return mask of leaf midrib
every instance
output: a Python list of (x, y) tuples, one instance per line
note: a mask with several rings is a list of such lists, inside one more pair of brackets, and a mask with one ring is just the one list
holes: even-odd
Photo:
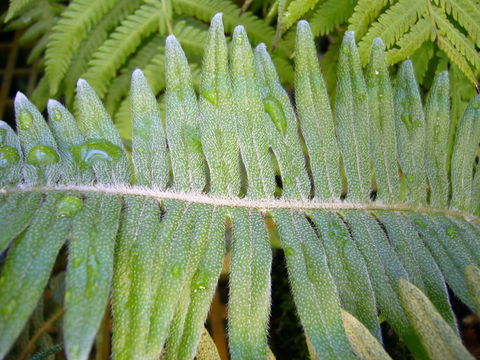
[(236, 207), (261, 210), (280, 209), (288, 209), (300, 211), (317, 210), (329, 210), (333, 211), (354, 210), (373, 211), (377, 210), (396, 211), (404, 211), (428, 214), (437, 214), (454, 217), (459, 217), (480, 226), (480, 217), (471, 214), (457, 209), (437, 207), (404, 203), (382, 203), (377, 201), (373, 202), (352, 202), (343, 200), (331, 201), (322, 201), (317, 199), (305, 200), (287, 200), (270, 198), (266, 199), (258, 199), (231, 197), (223, 197), (213, 196), (196, 192), (182, 192), (137, 186), (121, 185), (66, 185), (44, 186), (32, 186), (20, 185), (15, 187), (8, 187), (0, 188), (0, 194), (27, 192), (38, 192), (42, 193), (59, 192), (101, 193), (120, 196), (130, 195), (151, 197), (162, 201), (166, 200), (181, 201), (213, 206)]

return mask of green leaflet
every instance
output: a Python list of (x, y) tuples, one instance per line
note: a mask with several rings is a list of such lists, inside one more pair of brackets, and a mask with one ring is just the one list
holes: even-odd
[(297, 26), (297, 31), (295, 55), (295, 92), (296, 108), (302, 132), (310, 158), (310, 165), (314, 182), (315, 198), (327, 200), (340, 197), (342, 187), (341, 177), (339, 169), (340, 154), (335, 133), (333, 117), (325, 84), (319, 66), (312, 34), (307, 22), (301, 20)]
[(462, 209), (469, 210), (472, 204), (475, 206), (473, 202), (475, 198), (471, 196), (471, 192), (475, 189), (473, 181), (473, 169), (478, 146), (480, 142), (480, 96), (475, 96), (470, 102), (464, 114), (461, 118), (459, 122), (452, 155), (451, 166), (451, 172), (452, 206)]
[(199, 110), (194, 90), (189, 66), (187, 60), (179, 43), (173, 36), (168, 36), (166, 43), (166, 62), (165, 67), (167, 83), (166, 82), (167, 131), (171, 156), (174, 187), (179, 190), (189, 191), (187, 190), (202, 191), (206, 184), (206, 164), (202, 152), (201, 137), (198, 118)]
[(247, 174), (248, 187), (247, 196), (255, 198), (272, 197), (275, 189), (274, 172), (270, 158), (266, 124), (267, 118), (261, 98), (260, 92), (257, 84), (252, 50), (245, 31), (243, 27), (237, 26), (234, 32), (231, 48), (231, 67), (233, 91), (236, 108), (236, 126), (240, 150)]
[(412, 63), (408, 60), (402, 63), (397, 79), (394, 96), (395, 118), (395, 124), (399, 162), (408, 191), (407, 201), (415, 203), (425, 203), (427, 194), (425, 158), (425, 118), (418, 87), (413, 70)]
[(193, 276), (190, 281), (191, 299), (184, 326), (182, 337), (177, 355), (177, 358), (181, 358), (190, 359), (194, 357), (196, 349), (204, 324), (221, 270), (225, 253), (225, 216), (224, 209), (211, 209), (212, 213), (212, 218), (207, 234), (201, 235), (209, 240), (207, 243), (204, 251), (200, 253), (194, 252), (202, 257)]
[(381, 345), (363, 325), (363, 324), (353, 316), (347, 312), (342, 310), (342, 318), (346, 333), (353, 352), (358, 359), (365, 360), (387, 360), (391, 359)]
[(0, 227), (2, 230), (0, 233), (0, 252), (3, 252), (8, 246), (11, 240), (20, 234), (30, 223), (32, 217), (40, 205), (42, 200), (41, 194), (36, 193), (32, 194), (24, 193), (20, 193), (16, 194), (12, 194), (8, 195), (6, 201), (0, 205), (0, 214), (3, 214), (0, 218)]
[(164, 188), (168, 181), (169, 170), (168, 163), (166, 141), (159, 110), (154, 94), (152, 93), (144, 76), (139, 70), (135, 70), (132, 75), (131, 90), (131, 106), (133, 123), (132, 148), (132, 160), (135, 172), (135, 183), (139, 185)]
[(449, 194), (448, 169), (448, 158), (450, 151), (449, 135), (450, 131), (450, 105), (448, 72), (445, 71), (436, 76), (426, 102), (425, 109), (426, 131), (426, 145), (425, 143), (426, 169), (431, 191), (430, 196), (430, 203), (434, 206), (447, 206)]
[(15, 98), (15, 111), (18, 133), (24, 156), (25, 164), (23, 169), (25, 182), (31, 184), (40, 183), (44, 183), (48, 184), (56, 182), (60, 176), (60, 159), (57, 146), (52, 134), (43, 117), (37, 109), (22, 93), (18, 92)]
[(430, 358), (435, 359), (440, 358), (459, 359), (473, 359), (469, 352), (462, 346), (461, 340), (457, 335), (438, 313), (433, 305), (423, 293), (418, 288), (403, 279), (400, 282), (400, 292), (402, 303), (409, 318), (426, 349)]
[(73, 220), (71, 236), (69, 243), (68, 269), (66, 279), (64, 330), (65, 346), (69, 359), (87, 359), (89, 354), (92, 342), (98, 329), (108, 301), (110, 285), (113, 272), (113, 258), (115, 241), (120, 213), (120, 200), (115, 196), (92, 195), (84, 201), (83, 207)]
[(380, 201), (391, 202), (398, 200), (400, 192), (400, 186), (397, 161), (397, 151), (396, 147), (393, 98), (393, 93), (388, 71), (387, 62), (383, 43), (381, 39), (375, 39), (372, 46), (371, 55), (366, 79), (368, 90), (370, 125), (371, 132), (370, 137), (370, 149), (377, 186), (377, 196)]
[(298, 126), (293, 108), (290, 102), (288, 95), (281, 85), (273, 63), (268, 53), (264, 44), (260, 44), (255, 50), (254, 56), (257, 82), (264, 105), (264, 107), (271, 121), (267, 122), (267, 135), (270, 140), (272, 149), (277, 158), (282, 176), (282, 182), (283, 188), (282, 197), (287, 199), (294, 198), (301, 198), (305, 199), (309, 196), (310, 190), (310, 184), (306, 170), (303, 152), (298, 135)]
[(6, 123), (0, 120), (0, 186), (3, 186), (9, 183), (17, 183), (22, 177), (21, 170), (22, 172), (23, 159), (21, 145), (18, 137), (11, 127)]
[(208, 39), (206, 43), (202, 69), (199, 102), (200, 114), (200, 126), (202, 145), (210, 171), (212, 194), (235, 196), (240, 193), (240, 169), (238, 144), (234, 111), (234, 107), (232, 99), (232, 86), (228, 64), (228, 54), (221, 14), (217, 14), (212, 18)]
[(467, 285), (470, 295), (473, 300), (475, 308), (474, 309), (477, 314), (480, 312), (480, 285), (479, 287), (480, 279), (480, 270), (476, 265), (471, 264), (466, 267), (465, 272), (465, 276)]
[(447, 323), (456, 331), (456, 322), (450, 304), (444, 278), (434, 259), (419, 236), (415, 228), (414, 224), (398, 213), (393, 213), (385, 211), (375, 211), (374, 214), (383, 225), (393, 248), (396, 252), (409, 277), (409, 281), (420, 289), (427, 295)]
[(367, 270), (366, 264), (354, 241), (353, 241), (345, 224), (337, 214), (328, 211), (318, 210), (309, 212), (309, 214), (318, 232), (327, 257), (328, 266), (338, 291), (342, 307), (358, 319), (372, 334), (376, 338), (381, 342), (381, 334), (380, 325), (377, 314), (376, 302), (371, 280)]
[(437, 222), (434, 218), (424, 215), (412, 213), (405, 214), (413, 221), (424, 242), (434, 258), (445, 277), (447, 283), (454, 291), (457, 296), (468, 306), (473, 308), (472, 302), (467, 289), (464, 277), (464, 269), (470, 264), (474, 263), (470, 256), (460, 244), (454, 238), (452, 242), (451, 236), (447, 234), (447, 230), (442, 228), (442, 222)]
[(372, 217), (367, 214), (350, 211), (346, 211), (342, 213), (352, 232), (352, 236), (365, 260), (375, 293), (379, 308), (385, 318), (408, 345), (413, 354), (419, 358), (427, 358), (425, 351), (419, 341), (415, 336), (412, 329), (400, 304), (399, 295), (398, 283), (400, 279), (408, 279), (408, 275), (396, 255), (391, 248), (385, 235), (379, 225)]
[(70, 112), (58, 102), (54, 100), (49, 100), (47, 107), (49, 118), (49, 124), (54, 137), (58, 145), (59, 153), (62, 160), (62, 177), (65, 182), (75, 182), (82, 183), (91, 181), (95, 178), (92, 169), (83, 167), (76, 161), (74, 156), (71, 151), (71, 148), (79, 145), (85, 142), (85, 138), (77, 125), (76, 120)]
[(118, 237), (118, 242), (115, 252), (115, 263), (113, 283), (113, 317), (116, 325), (113, 331), (113, 354), (116, 359), (129, 359), (134, 356), (145, 357), (150, 324), (151, 309), (153, 305), (154, 285), (152, 278), (155, 267), (154, 257), (160, 224), (160, 208), (157, 200), (131, 196), (125, 199), (125, 209), (122, 216)]
[(334, 359), (339, 358), (346, 359), (353, 358), (342, 324), (340, 303), (334, 283), (329, 271), (324, 251), (309, 223), (301, 214), (288, 210), (279, 210), (272, 213), (278, 228), (287, 262), (287, 266), (292, 290), (298, 313), (306, 334), (310, 340), (317, 355), (327, 359)]
[(348, 199), (355, 201), (364, 201), (370, 199), (371, 185), (371, 168), (369, 152), (369, 128), (368, 123), (369, 115), (368, 108), (367, 89), (362, 71), (357, 47), (354, 40), (353, 32), (348, 32), (344, 37), (340, 50), (337, 74), (337, 85), (335, 103), (335, 124), (337, 136), (344, 163), (348, 186)]
[(255, 210), (237, 209), (232, 209), (231, 214), (233, 225), (233, 230), (231, 256), (231, 265), (229, 287), (230, 291), (228, 312), (229, 316), (229, 334), (230, 352), (232, 359), (265, 359), (267, 355), (267, 325), (270, 301), (270, 274), (272, 259), (272, 252), (262, 215)]
[(1, 274), (0, 283), (2, 290), (0, 294), (0, 359), (7, 354), (8, 350), (20, 332), (37, 303), (40, 296), (47, 282), (58, 252), (63, 244), (68, 234), (71, 221), (71, 217), (58, 217), (56, 213), (56, 205), (64, 197), (60, 194), (53, 194), (47, 197), (33, 218), (30, 227), (15, 241)]

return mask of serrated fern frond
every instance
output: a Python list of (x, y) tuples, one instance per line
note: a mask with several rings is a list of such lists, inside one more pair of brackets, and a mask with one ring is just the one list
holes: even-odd
[(324, 35), (332, 31), (334, 28), (342, 23), (351, 16), (354, 10), (355, 1), (351, 0), (328, 0), (318, 5), (310, 20), (313, 34), (316, 36), (320, 35)]
[[(370, 354), (389, 359), (381, 348), (380, 313), (416, 358), (472, 358), (460, 341), (446, 286), (468, 307), (478, 312), (480, 252), (480, 178), (477, 161), (480, 138), (480, 95), (472, 98), (457, 126), (450, 116), (448, 73), (437, 74), (424, 107), (411, 61), (403, 62), (394, 85), (390, 80), (384, 43), (378, 38), (373, 43), (369, 66), (364, 75), (353, 33), (348, 31), (339, 48), (336, 95), (333, 111), (320, 69), (312, 33), (306, 21), (298, 23), (295, 57), (295, 112), (264, 44), (253, 50), (243, 27), (236, 27), (229, 47), (219, 13), (213, 18), (207, 41), (197, 98), (187, 58), (174, 34), (167, 38), (164, 50), (143, 68), (132, 73), (130, 94), (118, 111), (128, 111), (132, 119), (130, 155), (96, 91), (82, 78), (77, 83), (78, 120), (56, 100), (48, 101), (48, 124), (35, 106), (20, 92), (15, 98), (16, 131), (0, 121), (0, 251), (8, 250), (0, 275), (0, 359), (5, 357), (31, 314), (46, 285), (58, 254), (65, 245), (68, 249), (63, 330), (67, 358), (86, 360), (112, 291), (112, 356), (116, 359), (193, 359), (205, 333), (204, 324), (228, 252), (230, 261), (229, 344), (232, 360), (267, 357), (272, 257), (271, 235), (278, 237), (286, 262), (293, 298), (313, 355), (334, 359), (352, 359)], [(155, 95), (165, 87), (165, 121)], [(165, 78), (157, 76), (165, 63)]]
[(126, 60), (130, 54), (134, 52), (141, 43), (142, 39), (150, 35), (159, 29), (159, 24), (162, 20), (163, 14), (158, 6), (149, 4), (143, 4), (133, 13), (128, 16), (114, 31), (109, 37), (92, 56), (84, 76), (98, 92), (102, 98), (108, 85), (118, 69)]
[(75, 51), (95, 23), (114, 6), (116, 0), (98, 1), (93, 3), (87, 0), (73, 0), (62, 14), (62, 17), (55, 26), (48, 45), (46, 53), (46, 71), (50, 84), (50, 94), (56, 94), (60, 83), (67, 70)]

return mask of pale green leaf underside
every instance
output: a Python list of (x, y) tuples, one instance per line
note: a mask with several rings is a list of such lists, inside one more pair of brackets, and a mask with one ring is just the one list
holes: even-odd
[[(438, 350), (424, 327), (440, 323), (435, 335), (456, 344), (455, 354), (463, 354), (449, 301), (446, 283), (467, 306), (478, 311), (480, 248), (479, 170), (476, 161), (480, 136), (480, 97), (473, 98), (456, 131), (450, 124), (447, 73), (438, 75), (424, 108), (410, 62), (404, 64), (394, 87), (390, 80), (382, 41), (375, 40), (370, 69), (364, 75), (352, 33), (347, 34), (340, 49), (337, 98), (331, 107), (308, 24), (301, 21), (297, 27), (295, 110), (280, 83), (272, 62), (263, 44), (253, 51), (242, 26), (235, 30), (231, 46), (227, 46), (220, 14), (215, 16), (209, 31), (199, 97), (194, 92), (189, 67), (179, 43), (173, 36), (166, 39), (166, 120), (161, 119), (158, 105), (140, 69), (133, 73), (130, 100), (133, 122), (131, 159), (100, 99), (84, 79), (77, 82), (78, 121), (57, 101), (49, 101), (49, 123), (21, 93), (16, 98), (17, 136), (5, 123), (0, 124), (0, 222), (0, 250), (11, 247), (0, 276), (0, 359), (5, 356), (26, 322), (48, 280), (49, 273), (63, 244), (69, 246), (64, 331), (68, 359), (86, 359), (112, 289), (113, 358), (192, 359), (204, 332), (204, 324), (227, 251), (231, 251), (229, 339), (232, 359), (266, 359), (268, 355), (268, 318), (270, 303), (270, 271), (272, 256), (269, 235), (279, 236), (299, 317), (314, 352), (326, 359), (388, 358), (382, 350), (379, 311), (408, 346), (415, 358), (425, 359)], [(414, 291), (419, 304), (405, 304), (404, 298)]]

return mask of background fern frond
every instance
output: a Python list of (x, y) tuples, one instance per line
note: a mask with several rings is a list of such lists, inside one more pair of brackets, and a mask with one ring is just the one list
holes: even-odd
[(365, 64), (368, 60), (368, 56), (373, 39), (380, 36), (383, 40), (387, 48), (390, 48), (394, 43), (400, 39), (402, 35), (406, 32), (415, 24), (418, 19), (428, 11), (426, 2), (422, 1), (400, 0), (385, 11), (371, 27), (359, 43), (359, 49), (363, 63)]
[(110, 36), (92, 56), (84, 76), (98, 92), (102, 98), (104, 96), (108, 84), (115, 75), (118, 68), (125, 62), (129, 55), (135, 51), (140, 44), (143, 38), (148, 36), (156, 31), (160, 31), (159, 24), (163, 16), (161, 11), (158, 6), (148, 4), (144, 4), (125, 19), (115, 30)]
[(456, 21), (458, 21), (461, 26), (466, 29), (469, 34), (477, 46), (480, 46), (480, 8), (478, 0), (434, 0), (435, 3), (443, 8), (447, 14), (451, 14)]
[(49, 79), (51, 94), (56, 94), (60, 83), (66, 71), (77, 48), (95, 23), (114, 6), (116, 0), (98, 1), (93, 3), (87, 0), (73, 0), (62, 14), (62, 17), (55, 26), (46, 52), (46, 73)]
[(327, 0), (321, 3), (315, 10), (310, 19), (311, 23), (312, 32), (315, 36), (324, 35), (332, 31), (337, 26), (341, 24), (347, 20), (353, 12), (355, 3), (355, 0)]

